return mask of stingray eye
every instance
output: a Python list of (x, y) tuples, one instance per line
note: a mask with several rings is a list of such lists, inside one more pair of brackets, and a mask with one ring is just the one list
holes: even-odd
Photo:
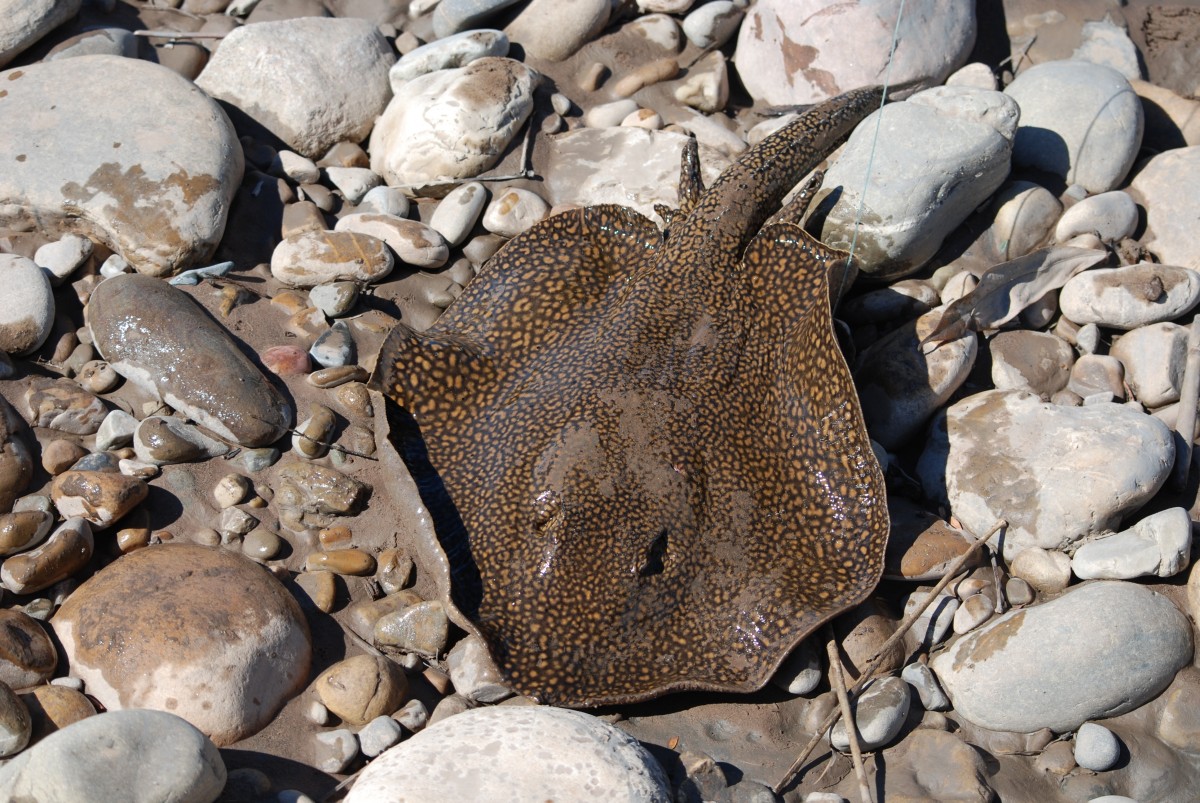
[(538, 494), (533, 503), (533, 524), (538, 527), (545, 525), (561, 512), (562, 506), (559, 494), (551, 490), (545, 490)]
[(662, 529), (648, 545), (643, 562), (637, 573), (639, 577), (647, 577), (660, 574), (664, 571), (664, 559), (668, 546), (668, 533), (667, 529)]

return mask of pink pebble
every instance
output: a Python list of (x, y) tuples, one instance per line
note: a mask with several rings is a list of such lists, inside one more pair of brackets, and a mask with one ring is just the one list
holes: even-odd
[(306, 350), (297, 346), (287, 345), (272, 346), (262, 353), (261, 358), (263, 365), (272, 372), (282, 377), (302, 375), (309, 373), (311, 369), (310, 357)]

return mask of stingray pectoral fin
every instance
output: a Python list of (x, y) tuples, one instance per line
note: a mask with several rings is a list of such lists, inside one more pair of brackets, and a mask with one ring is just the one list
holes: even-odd
[[(828, 297), (829, 263), (839, 257), (797, 227), (780, 223), (761, 232), (747, 251), (747, 267), (754, 266), (765, 290), (772, 282), (789, 281), (793, 286), (781, 296), (790, 302), (762, 309), (773, 297), (760, 296), (760, 325), (768, 329), (779, 344), (763, 378), (775, 385), (765, 401), (772, 409), (769, 417), (780, 422), (783, 430), (765, 439), (779, 449), (793, 483), (789, 497), (799, 505), (793, 512), (800, 531), (789, 573), (780, 583), (793, 587), (795, 598), (809, 600), (809, 604), (793, 614), (792, 644), (825, 621), (862, 601), (879, 581), (889, 528), (884, 480), (870, 445), (854, 383), (834, 335)], [(814, 598), (812, 589), (824, 592)]]
[(531, 349), (544, 348), (574, 332), (581, 322), (590, 322), (606, 295), (655, 255), (663, 236), (649, 219), (630, 209), (615, 205), (600, 205), (570, 210), (543, 220), (512, 239), (486, 263), (479, 274), (429, 331), (433, 333), (445, 331), (466, 337), (502, 360), (507, 355), (527, 356)]
[(390, 333), (380, 351), (373, 385), (420, 421), (433, 413), (453, 418), (462, 410), (466, 400), (477, 394), (480, 387), (488, 386), (494, 375), (494, 364), (482, 348), (468, 337), (444, 332), (417, 332), (399, 322)]

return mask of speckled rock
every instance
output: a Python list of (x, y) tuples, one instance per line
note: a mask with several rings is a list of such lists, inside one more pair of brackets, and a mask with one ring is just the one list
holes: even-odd
[(119, 373), (147, 392), (221, 436), (249, 447), (265, 446), (278, 439), (292, 423), (293, 410), (281, 394), (235, 344), (229, 334), (181, 291), (149, 277), (126, 275), (101, 282), (93, 292), (89, 304), (89, 324), (97, 349)]
[(405, 83), (419, 76), (439, 70), (462, 67), (480, 58), (508, 56), (509, 40), (504, 32), (493, 29), (477, 29), (466, 31), (432, 41), (403, 55), (390, 70), (389, 77), (393, 91), (398, 93)]
[[(946, 237), (1001, 186), (1007, 176), (1020, 111), (1014, 101), (1003, 93), (956, 87), (939, 87), (915, 94), (904, 103), (891, 104), (869, 116), (857, 128), (826, 175), (823, 189), (813, 198), (816, 210), (829, 210), (821, 228), (821, 240), (836, 248), (848, 249), (857, 234), (855, 255), (861, 270), (875, 278), (892, 278), (911, 273), (934, 255)], [(875, 139), (878, 115), (888, 136)]]
[[(477, 795), (480, 773), (486, 774), (488, 786), (496, 796), (511, 799), (547, 799), (561, 795), (564, 788), (577, 789), (615, 803), (665, 803), (673, 799), (666, 775), (652, 756), (631, 737), (611, 725), (583, 712), (540, 706), (496, 706), (466, 711), (432, 725), (378, 757), (361, 775), (347, 797), (347, 803), (398, 803), (402, 801), (435, 801)], [(427, 768), (417, 775), (411, 771), (413, 765)]]
[(1168, 599), (1140, 585), (1118, 581), (1100, 581), (1079, 586), (1051, 602), (1006, 614), (961, 638), (932, 660), (931, 666), (954, 703), (956, 712), (982, 728), (1028, 733), (1044, 727), (1061, 732), (1073, 730), (1088, 720), (1113, 716), (1136, 708), (1166, 688), (1176, 672), (1192, 659), (1192, 626)]
[[(0, 177), (0, 196), (7, 200), (0, 212), (0, 227), (39, 230), (53, 237), (71, 231), (96, 239), (124, 257), (137, 271), (161, 276), (209, 259), (223, 233), (229, 209), (243, 172), (243, 157), (233, 127), (218, 105), (186, 79), (164, 67), (143, 60), (101, 55), (39, 63), (3, 73), (7, 125), (0, 132), (0, 152), (15, 154)], [(98, 88), (112, 87), (112, 95), (97, 96)], [(153, 138), (141, 136), (150, 129), (157, 133)]]
[(260, 730), (307, 680), (312, 649), (307, 624), (298, 604), (276, 579), (253, 562), (223, 549), (181, 544), (146, 547), (127, 554), (86, 581), (68, 598), (51, 622), (75, 674), (84, 680), (88, 692), (110, 710), (144, 708), (171, 711), (185, 718), (219, 744), (229, 744)]
[(358, 142), (364, 139), (392, 95), (387, 73), (395, 61), (393, 50), (376, 25), (364, 19), (308, 17), (240, 26), (226, 35), (195, 84), (215, 98), (228, 102), (306, 157), (319, 157), (335, 143), (345, 140)]
[(1079, 184), (1092, 193), (1106, 192), (1118, 186), (1131, 167), (1141, 144), (1143, 117), (1140, 101), (1125, 77), (1111, 68), (1083, 61), (1069, 60), (1042, 63), (1024, 70), (1004, 91), (1020, 104), (1021, 118), (1013, 150), (1013, 165), (1031, 167), (1062, 177), (1068, 185)]
[(933, 414), (965, 381), (977, 356), (978, 338), (970, 331), (923, 354), (919, 343), (932, 332), (941, 318), (942, 308), (937, 308), (895, 330), (861, 353), (855, 368), (855, 379), (869, 433), (874, 440), (889, 449), (897, 448), (917, 432)]
[(1085, 271), (1069, 279), (1058, 295), (1062, 314), (1078, 324), (1095, 323), (1102, 326), (1126, 330), (1153, 323), (1175, 319), (1192, 310), (1200, 301), (1200, 273), (1186, 268), (1145, 262), (1118, 268), (1104, 268)]
[[(1004, 542), (1005, 553), (1010, 559), (1027, 546), (1057, 549), (1089, 534), (1115, 528), (1125, 514), (1137, 509), (1160, 488), (1174, 462), (1174, 448), (1170, 432), (1163, 423), (1138, 411), (1112, 403), (1073, 408), (1042, 402), (1034, 395), (1017, 391), (989, 391), (966, 398), (950, 407), (936, 426), (917, 467), (922, 484), (929, 498), (948, 499), (953, 513), (971, 532), (984, 533), (1001, 517), (1009, 522)], [(1046, 444), (1064, 444), (1070, 448), (1046, 449)]]
[(81, 0), (16, 0), (4, 4), (4, 13), (0, 17), (0, 67), (5, 66), (22, 52), (30, 47), (52, 30), (75, 15), (82, 5)]
[(390, 102), (372, 132), (369, 147), (372, 169), (390, 185), (415, 192), (420, 187), (450, 180), (477, 176), (493, 166), (532, 110), (537, 74), (517, 61), (501, 58), (482, 58), (460, 68), (439, 71), (414, 78), (404, 85)]
[(19, 356), (33, 352), (44, 342), (49, 333), (54, 320), (55, 305), (50, 283), (45, 272), (33, 261), (17, 255), (0, 253), (0, 272), (9, 290), (0, 297), (0, 350)]
[[(877, 83), (887, 65), (899, 4), (898, 0), (868, 4), (851, 4), (819, 0), (761, 0), (751, 6), (741, 26), (735, 56), (739, 72), (751, 96), (777, 106), (816, 103), (848, 89)], [(907, 6), (904, 11), (904, 35), (900, 36), (889, 72), (893, 84), (918, 79), (936, 85), (965, 63), (975, 41), (976, 22), (973, 6), (941, 0), (927, 0)]]
[(159, 711), (137, 710), (109, 712), (84, 719), (56, 732), (0, 768), (0, 787), (16, 800), (61, 801), (84, 800), (127, 800), (133, 790), (140, 790), (136, 800), (168, 800), (177, 803), (209, 803), (219, 796), (228, 776), (218, 749), (203, 733), (176, 715)]
[(42, 625), (22, 611), (15, 609), (0, 609), (0, 680), (17, 689), (30, 687), (45, 682), (53, 675), (57, 662), (57, 652)]
[(1147, 248), (1163, 262), (1200, 270), (1200, 244), (1195, 236), (1194, 222), (1200, 214), (1200, 198), (1190, 190), (1200, 179), (1200, 144), (1184, 148), (1176, 148), (1154, 156), (1138, 173), (1131, 184), (1131, 190), (1146, 209), (1147, 230), (1143, 239)]

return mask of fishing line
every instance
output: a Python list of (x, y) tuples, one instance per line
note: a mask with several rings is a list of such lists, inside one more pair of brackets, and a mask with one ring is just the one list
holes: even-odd
[(868, 159), (866, 172), (853, 226), (853, 232), (843, 276), (843, 284), (848, 277), (852, 260), (854, 255), (862, 219), (865, 211), (865, 199), (872, 174), (882, 120), (882, 110), (887, 101), (890, 85), (890, 75), (898, 42), (905, 3), (905, 0), (901, 0), (898, 9), (897, 16), (883, 80), (883, 89)]

